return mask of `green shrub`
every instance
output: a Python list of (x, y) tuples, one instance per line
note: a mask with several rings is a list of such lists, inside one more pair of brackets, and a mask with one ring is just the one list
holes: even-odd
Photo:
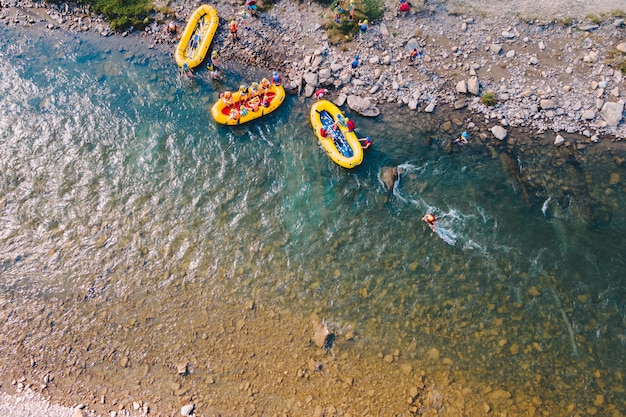
[(377, 20), (382, 16), (384, 3), (382, 0), (363, 0), (362, 7), (362, 12), (370, 22)]
[(489, 106), (495, 106), (497, 102), (495, 96), (493, 92), (485, 92), (481, 97), (481, 101), (484, 105)]

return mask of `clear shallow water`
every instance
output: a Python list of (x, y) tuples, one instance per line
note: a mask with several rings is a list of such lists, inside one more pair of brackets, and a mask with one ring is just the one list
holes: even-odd
[[(168, 294), (179, 282), (198, 283), (236, 303), (251, 299), (309, 314), (313, 310), (339, 327), (353, 327), (364, 341), (385, 351), (400, 347), (408, 358), (422, 358), (433, 346), (469, 375), (502, 387), (540, 393), (546, 403), (557, 408), (574, 401), (582, 407), (625, 409), (621, 372), (626, 345), (625, 264), (624, 164), (617, 158), (589, 158), (582, 165), (551, 149), (545, 156), (519, 150), (516, 156), (504, 158), (504, 148), (492, 148), (475, 143), (461, 150), (447, 151), (450, 135), (439, 132), (440, 121), (424, 115), (407, 120), (388, 116), (369, 121), (356, 117), (358, 130), (376, 139), (362, 166), (349, 172), (334, 165), (317, 146), (308, 121), (308, 104), (289, 97), (278, 112), (260, 122), (232, 129), (218, 126), (210, 119), (209, 108), (221, 88), (204, 79), (182, 83), (169, 56), (154, 51), (151, 56), (122, 43), (111, 46), (106, 39), (67, 38), (59, 32), (44, 38), (32, 32), (3, 29), (0, 66), (1, 149), (0, 154), (0, 288), (4, 310), (17, 303), (37, 305), (48, 300), (75, 298), (109, 303), (111, 312), (104, 322), (122, 322), (129, 313), (118, 299), (127, 301), (140, 288), (151, 288), (139, 309), (177, 310), (196, 299), (177, 299), (174, 306)], [(69, 310), (62, 320), (86, 332), (105, 325), (88, 304), (82, 310)], [(392, 191), (385, 190), (379, 178), (382, 166), (401, 166), (402, 175)], [(150, 355), (167, 354), (173, 343), (165, 334), (150, 344)], [(428, 210), (439, 217), (437, 237), (419, 219)], [(230, 88), (238, 85), (241, 75), (229, 68)], [(130, 334), (120, 342), (132, 347), (134, 336)], [(44, 331), (35, 338), (46, 344)], [(596, 405), (599, 392), (607, 398)]]

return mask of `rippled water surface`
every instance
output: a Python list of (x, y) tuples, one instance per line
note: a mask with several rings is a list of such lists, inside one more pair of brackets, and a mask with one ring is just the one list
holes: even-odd
[[(440, 122), (428, 115), (385, 116), (371, 121), (354, 116), (359, 130), (376, 140), (359, 168), (349, 171), (334, 165), (317, 145), (308, 121), (308, 102), (290, 96), (277, 112), (254, 124), (233, 128), (216, 126), (208, 110), (220, 89), (237, 86), (242, 76), (227, 64), (228, 81), (216, 86), (204, 77), (189, 83), (180, 80), (170, 57), (154, 50), (147, 54), (124, 42), (2, 29), (0, 48), (0, 300), (8, 323), (12, 305), (40, 306), (65, 300), (96, 300), (107, 305), (106, 317), (92, 304), (65, 312), (62, 321), (77, 331), (110, 333), (106, 325), (140, 317), (144, 313), (126, 310), (121, 300), (143, 298), (137, 309), (177, 312), (201, 321), (194, 293), (175, 300), (167, 296), (174, 284), (189, 283), (236, 303), (251, 299), (266, 304), (327, 317), (338, 327), (352, 326), (365, 342), (384, 350), (400, 346), (407, 357), (418, 357), (434, 347), (451, 360), (457, 369), (506, 388), (536, 391), (557, 409), (573, 402), (608, 412), (625, 408), (622, 375), (626, 346), (625, 187), (626, 173), (623, 156), (587, 157), (584, 150), (568, 156), (550, 148), (547, 155), (518, 152), (474, 138), (466, 148), (449, 150), (450, 134), (439, 131)], [(165, 331), (154, 333), (149, 355), (167, 354), (174, 344)], [(400, 166), (401, 176), (392, 191), (386, 191), (379, 178), (383, 166)], [(44, 345), (51, 325), (43, 315), (30, 336)], [(419, 219), (428, 210), (439, 218), (437, 235), (432, 234)], [(129, 347), (142, 349), (132, 333), (117, 336)], [(162, 328), (183, 324), (174, 319)]]

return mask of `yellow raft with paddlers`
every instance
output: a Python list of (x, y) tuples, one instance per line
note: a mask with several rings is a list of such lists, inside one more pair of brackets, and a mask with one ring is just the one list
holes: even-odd
[(190, 18), (181, 36), (175, 52), (175, 59), (179, 67), (182, 67), (186, 64), (190, 69), (199, 66), (205, 58), (210, 45), (219, 24), (219, 18), (215, 8), (206, 4), (204, 4), (197, 8)]
[(282, 85), (264, 79), (259, 83), (253, 83), (249, 86), (245, 84), (241, 86), (238, 91), (232, 92), (228, 91), (222, 92), (218, 101), (212, 106), (211, 111), (212, 116), (217, 123), (228, 125), (239, 125), (253, 120), (268, 114), (277, 109), (283, 102), (286, 96), (285, 90)]
[(328, 100), (320, 100), (312, 105), (310, 112), (310, 119), (311, 123), (320, 143), (331, 159), (337, 164), (345, 168), (352, 168), (361, 164), (363, 157), (363, 148), (355, 132), (349, 129), (346, 122), (346, 118), (338, 107)]

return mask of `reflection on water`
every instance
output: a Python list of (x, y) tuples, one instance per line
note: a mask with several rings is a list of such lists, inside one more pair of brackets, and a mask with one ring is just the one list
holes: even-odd
[[(60, 33), (46, 39), (32, 33), (3, 30), (0, 91), (2, 144), (0, 161), (0, 301), (8, 321), (16, 303), (31, 306), (37, 325), (33, 343), (44, 343), (54, 327), (35, 306), (48, 301), (94, 300), (63, 311), (62, 327), (111, 338), (146, 357), (165, 355), (177, 346), (170, 333), (185, 323), (175, 312), (201, 324), (206, 310), (187, 308), (198, 303), (197, 294), (180, 291), (181, 298), (172, 298), (171, 290), (183, 284), (236, 304), (252, 299), (282, 308), (331, 318), (336, 327), (354, 327), (364, 342), (382, 351), (400, 346), (408, 358), (420, 359), (436, 348), (469, 376), (507, 388), (540, 393), (548, 410), (556, 410), (577, 397), (583, 407), (624, 406), (621, 373), (625, 344), (624, 235), (624, 161), (618, 157), (569, 154), (564, 150), (513, 149), (481, 142), (478, 138), (461, 150), (447, 146), (456, 133), (442, 133), (432, 116), (414, 114), (368, 120), (356, 118), (359, 131), (376, 139), (362, 166), (349, 172), (334, 165), (317, 145), (307, 119), (307, 104), (288, 98), (281, 109), (263, 121), (231, 129), (211, 122), (208, 108), (218, 94), (206, 78), (183, 86), (168, 56), (133, 51), (132, 45), (110, 47), (101, 39), (67, 42)], [(382, 166), (398, 166), (401, 174), (392, 191), (387, 192), (378, 178)], [(150, 326), (151, 340), (114, 330), (115, 323)], [(439, 218), (435, 235), (419, 219), (427, 211)], [(227, 74), (236, 86), (240, 76), (233, 71)], [(417, 128), (406, 126), (407, 116)], [(96, 306), (106, 303), (106, 313)]]

